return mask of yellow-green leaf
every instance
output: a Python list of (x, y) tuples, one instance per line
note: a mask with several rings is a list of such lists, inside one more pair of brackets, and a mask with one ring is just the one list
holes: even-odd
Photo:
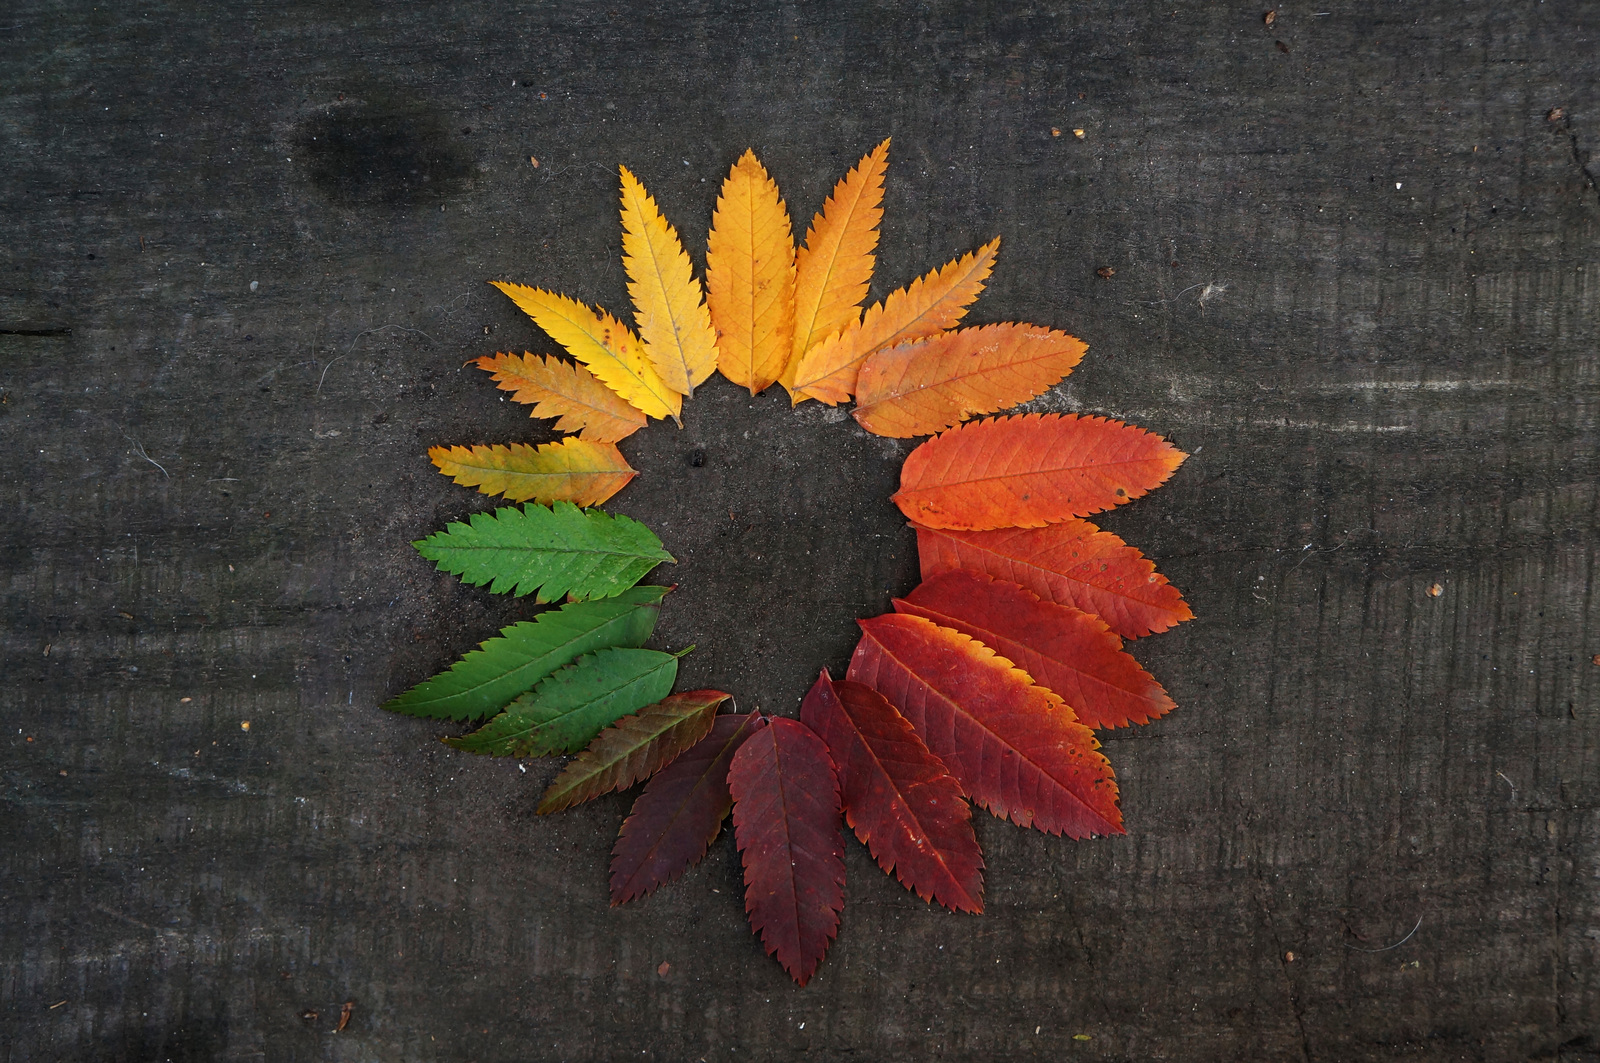
[(501, 495), (513, 501), (536, 501), (544, 505), (563, 500), (578, 506), (591, 506), (605, 502), (637, 475), (613, 444), (592, 442), (570, 437), (536, 447), (524, 444), (431, 448), (428, 454), (439, 470), (463, 486), (474, 486), (487, 495)]

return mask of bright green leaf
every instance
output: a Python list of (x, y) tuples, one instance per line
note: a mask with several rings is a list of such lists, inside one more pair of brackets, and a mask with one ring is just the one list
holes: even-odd
[(584, 654), (609, 647), (641, 647), (655, 627), (665, 586), (635, 587), (618, 596), (600, 601), (570, 604), (503, 629), (499, 638), (489, 639), (449, 669), (384, 704), (384, 709), (413, 716), (457, 720), (476, 720), (495, 713), (543, 679)]
[(583, 510), (568, 502), (556, 502), (552, 508), (534, 504), (475, 514), (468, 523), (454, 522), (445, 530), (413, 544), (424, 557), (436, 563), (441, 570), (459, 575), (470, 585), (489, 585), (493, 593), (537, 594), (536, 601), (549, 602), (568, 596), (577, 601), (619, 595), (661, 562), (675, 562), (654, 533), (634, 519), (593, 509)]

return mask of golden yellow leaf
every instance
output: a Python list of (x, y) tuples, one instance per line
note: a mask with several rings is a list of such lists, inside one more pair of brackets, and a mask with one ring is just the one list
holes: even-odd
[(1001, 241), (998, 237), (982, 248), (931, 272), (870, 307), (860, 321), (805, 352), (795, 376), (794, 389), (801, 394), (834, 406), (853, 395), (861, 362), (877, 350), (944, 331), (960, 320), (985, 286)]
[(479, 358), (475, 364), (492, 373), (496, 383), (501, 389), (512, 393), (514, 401), (535, 406), (530, 417), (558, 418), (555, 427), (560, 431), (578, 433), (580, 438), (593, 442), (617, 442), (647, 425), (646, 415), (607, 387), (582, 366), (569, 364), (554, 357), (541, 358), (526, 352), (521, 356), (505, 352)]
[(1036, 325), (1007, 323), (945, 332), (878, 351), (863, 363), (857, 383), (857, 407), (852, 413), (862, 426), (875, 434), (901, 438), (938, 432), (974, 415), (997, 412), (1037, 396), (1066, 376), (1083, 356), (1087, 345), (1070, 335)]
[(483, 494), (500, 495), (517, 502), (532, 500), (546, 505), (563, 500), (583, 507), (605, 502), (637, 475), (613, 444), (592, 442), (570, 437), (537, 447), (524, 444), (430, 448), (429, 455), (435, 465), (458, 484), (477, 487)]
[(723, 184), (713, 218), (707, 253), (707, 300), (717, 337), (719, 371), (734, 383), (747, 388), (753, 396), (774, 382), (787, 362), (793, 345), (795, 254), (790, 216), (776, 185), (751, 150), (746, 152), (732, 168)]
[(883, 184), (890, 140), (886, 138), (837, 184), (821, 212), (814, 216), (803, 247), (797, 254), (796, 299), (794, 341), (791, 355), (779, 380), (795, 399), (793, 383), (801, 356), (812, 347), (859, 319), (859, 307), (870, 286), (882, 209)]
[(692, 396), (693, 389), (717, 368), (718, 349), (702, 286), (693, 274), (691, 264), (675, 229), (663, 217), (655, 201), (626, 167), (620, 167), (622, 188), (623, 262), (646, 357), (669, 388), (683, 395)]
[(538, 325), (607, 386), (650, 417), (679, 419), (682, 397), (665, 384), (643, 354), (641, 340), (616, 318), (562, 295), (517, 284), (496, 281), (491, 283), (514, 301)]

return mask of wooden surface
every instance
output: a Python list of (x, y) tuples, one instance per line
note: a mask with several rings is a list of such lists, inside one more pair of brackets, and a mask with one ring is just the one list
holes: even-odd
[[(1269, 28), (1259, 5), (655, 4), (44, 5), (17, 0), (2, 15), (0, 405), (4, 695), (0, 837), (0, 1042), (5, 1060), (1600, 1060), (1600, 615), (1595, 597), (1600, 195), (1600, 7), (1578, 2), (1286, 5)], [(627, 909), (608, 909), (604, 870), (624, 798), (542, 819), (531, 810), (558, 763), (479, 760), (438, 745), (448, 726), (388, 716), (376, 706), (532, 609), (435, 574), (407, 543), (490, 502), (432, 471), (426, 445), (545, 438), (467, 359), (496, 350), (553, 349), (485, 280), (541, 284), (623, 311), (614, 167), (635, 170), (700, 255), (720, 175), (753, 145), (805, 220), (854, 158), (894, 136), (876, 296), (999, 233), (1001, 260), (972, 321), (1032, 320), (1083, 336), (1089, 358), (1036, 408), (1104, 412), (1164, 433), (1194, 455), (1168, 487), (1105, 520), (1183, 587), (1199, 619), (1133, 647), (1181, 706), (1154, 726), (1104, 736), (1123, 789), (1127, 837), (1073, 844), (982, 817), (989, 911), (971, 918), (928, 908), (880, 873), (851, 838), (843, 930), (814, 983), (797, 991), (746, 929), (731, 838), (680, 883)], [(888, 502), (907, 444), (866, 436), (841, 414), (716, 382), (695, 395), (682, 430), (656, 424), (622, 446), (643, 475), (613, 505), (651, 524), (681, 561), (654, 645), (698, 644), (680, 685), (728, 688), (744, 707), (790, 714), (819, 666), (843, 667), (860, 617), (914, 585), (913, 540)]]

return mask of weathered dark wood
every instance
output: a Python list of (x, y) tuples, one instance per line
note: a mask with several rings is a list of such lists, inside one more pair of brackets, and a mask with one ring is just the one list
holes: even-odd
[[(1595, 591), (1600, 382), (1599, 8), (1580, 3), (1285, 6), (1269, 28), (1252, 6), (756, 4), (101, 5), (16, 1), (1, 16), (4, 249), (0, 312), (5, 712), (0, 860), (0, 1037), (7, 1060), (617, 1059), (1600, 1060), (1600, 636)], [(609, 910), (604, 869), (622, 798), (539, 819), (531, 811), (556, 762), (491, 763), (440, 748), (441, 727), (385, 715), (375, 706), (529, 610), (433, 573), (406, 543), (488, 502), (431, 471), (426, 444), (542, 438), (465, 358), (547, 345), (484, 280), (505, 276), (623, 309), (613, 168), (629, 164), (702, 248), (718, 179), (753, 144), (805, 219), (852, 160), (888, 133), (894, 140), (878, 294), (999, 232), (1001, 263), (973, 321), (1034, 320), (1083, 335), (1091, 355), (1039, 408), (1105, 411), (1166, 434), (1194, 455), (1169, 487), (1106, 519), (1185, 589), (1200, 618), (1133, 647), (1182, 706), (1166, 721), (1104, 741), (1122, 783), (1128, 837), (1073, 844), (984, 819), (989, 912), (977, 918), (930, 910), (879, 873), (853, 840), (842, 935), (810, 988), (797, 991), (746, 930), (730, 839), (684, 880), (641, 904)], [(682, 431), (656, 424), (623, 447), (644, 474), (615, 504), (652, 525), (680, 559), (657, 644), (699, 643), (682, 682), (731, 689), (742, 706), (791, 713), (819, 665), (843, 666), (861, 617), (914, 583), (912, 541), (888, 501), (906, 445), (867, 436), (839, 414), (716, 383), (695, 396)]]

